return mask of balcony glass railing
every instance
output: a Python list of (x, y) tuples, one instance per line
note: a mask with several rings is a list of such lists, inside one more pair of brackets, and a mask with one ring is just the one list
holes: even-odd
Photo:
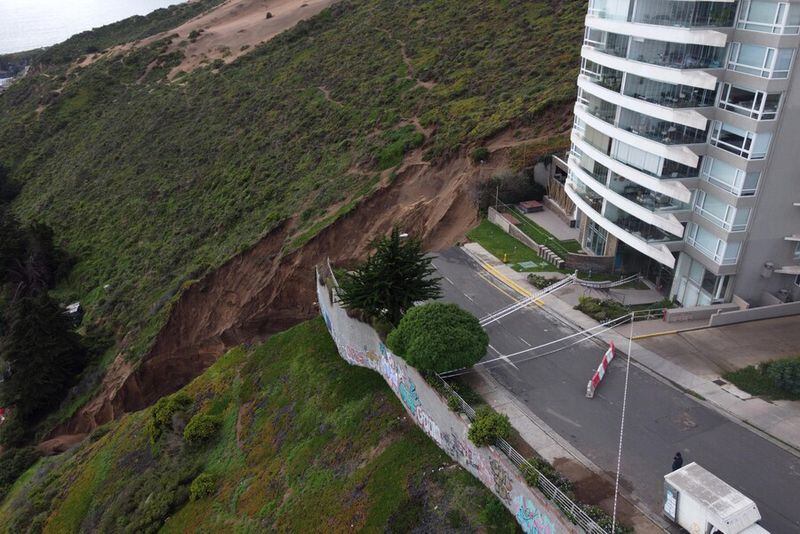
[(666, 67), (684, 69), (722, 68), (725, 55), (725, 48), (702, 45), (669, 42), (650, 40), (632, 42), (627, 57), (633, 60)]
[(728, 2), (701, 2), (666, 0), (639, 0), (635, 2), (624, 0), (591, 0), (589, 8), (590, 15), (606, 19), (667, 26), (690, 27), (732, 27), (736, 11), (735, 4)]
[(705, 143), (707, 136), (706, 131), (667, 121), (662, 120), (623, 108), (618, 121), (618, 127), (640, 136), (668, 145)]
[(584, 172), (603, 185), (606, 186), (609, 175), (609, 169), (592, 159), (577, 147), (573, 145), (571, 152), (573, 159)]
[(623, 210), (607, 201), (604, 217), (629, 233), (649, 243), (664, 243), (668, 242), (679, 241), (680, 237), (666, 232), (657, 227), (647, 223)]
[(731, 2), (721, 2), (658, 0), (636, 0), (636, 7), (632, 21), (640, 23), (684, 27), (732, 27), (735, 18), (736, 8), (735, 4)]
[(591, 61), (583, 59), (581, 73), (591, 79), (593, 83), (615, 92), (620, 92), (623, 75), (621, 71), (602, 66)]
[(663, 194), (654, 191), (630, 181), (612, 172), (609, 184), (611, 190), (619, 194), (634, 203), (654, 213), (686, 210), (690, 209), (689, 204), (680, 201)]
[(658, 179), (676, 179), (697, 178), (700, 173), (700, 164), (695, 168), (663, 158), (658, 157), (617, 140), (611, 143), (608, 137), (591, 127), (581, 123), (579, 128), (574, 128), (575, 132), (581, 136), (582, 140), (603, 154), (641, 172)]
[(603, 198), (585, 185), (575, 173), (570, 172), (568, 185), (569, 183), (572, 188), (578, 195), (581, 198), (595, 211), (599, 214), (602, 214)]
[(584, 44), (591, 47), (600, 52), (622, 58), (627, 56), (629, 37), (613, 33), (610, 33), (590, 28), (586, 28)]
[(671, 84), (645, 78), (632, 74), (627, 74), (623, 94), (635, 98), (666, 107), (677, 108), (709, 107), (714, 105), (717, 90), (708, 90), (682, 85)]
[(665, 67), (681, 69), (705, 69), (722, 68), (725, 55), (726, 48), (701, 45), (669, 42), (645, 39), (641, 41), (632, 40), (628, 49), (629, 37), (608, 32), (587, 28), (584, 45), (591, 47), (600, 52), (632, 60)]

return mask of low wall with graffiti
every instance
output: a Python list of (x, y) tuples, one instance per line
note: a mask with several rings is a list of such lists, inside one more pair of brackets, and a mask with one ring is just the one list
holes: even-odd
[(321, 313), (342, 357), (351, 364), (370, 368), (382, 375), (417, 425), (451, 457), (476, 477), (499, 498), (514, 515), (524, 531), (529, 534), (577, 533), (581, 531), (564, 517), (559, 510), (536, 490), (529, 487), (515, 465), (500, 451), (493, 447), (477, 447), (467, 438), (468, 422), (463, 415), (450, 411), (444, 398), (425, 381), (419, 372), (387, 349), (375, 331), (368, 325), (349, 317), (344, 309), (335, 302), (333, 289), (321, 284), (318, 278), (317, 294)]

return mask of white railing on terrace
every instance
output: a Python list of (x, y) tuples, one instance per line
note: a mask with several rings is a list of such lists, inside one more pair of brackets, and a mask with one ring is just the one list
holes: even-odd
[[(494, 445), (503, 452), (517, 467), (522, 473), (531, 472), (536, 474), (536, 486), (547, 498), (555, 503), (571, 520), (588, 534), (608, 534), (606, 530), (594, 521), (580, 506), (571, 499), (504, 439), (498, 438)], [(456, 399), (461, 409), (472, 422), (476, 416), (475, 410), (449, 385), (446, 380), (437, 374), (449, 395)]]

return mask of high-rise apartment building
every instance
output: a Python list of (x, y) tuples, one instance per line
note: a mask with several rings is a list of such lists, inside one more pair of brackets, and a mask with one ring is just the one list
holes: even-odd
[(800, 33), (800, 2), (746, 1), (590, 0), (587, 17), (565, 192), (574, 205), (583, 247), (595, 255), (612, 256), (618, 269), (644, 273), (684, 306), (706, 305), (741, 298), (754, 305), (800, 299), (800, 68), (796, 68)]

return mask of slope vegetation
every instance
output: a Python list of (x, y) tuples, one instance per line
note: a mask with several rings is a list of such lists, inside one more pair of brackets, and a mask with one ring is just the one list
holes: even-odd
[[(275, 336), (261, 347), (232, 350), (182, 391), (147, 410), (131, 414), (94, 432), (88, 441), (65, 454), (41, 460), (19, 479), (0, 507), (0, 527), (5, 532), (196, 532), (201, 531), (280, 532), (406, 531), (413, 526), (426, 532), (454, 529), (472, 532), (488, 527), (513, 531), (514, 520), (479, 482), (455, 464), (409, 420), (395, 396), (375, 372), (348, 366), (339, 356), (320, 318)], [(205, 417), (212, 431), (202, 435), (195, 422)]]
[[(55, 229), (58, 242), (78, 260), (71, 277), (55, 291), (61, 300), (81, 300), (87, 311), (86, 322), (113, 332), (117, 341), (58, 416), (70, 416), (91, 397), (97, 401), (73, 429), (87, 430), (131, 407), (141, 407), (167, 391), (148, 389), (148, 379), (129, 379), (142, 360), (166, 362), (152, 372), (163, 378), (175, 369), (182, 378), (169, 391), (189, 380), (232, 344), (257, 339), (313, 314), (311, 302), (303, 299), (304, 269), (327, 253), (355, 259), (375, 233), (399, 221), (426, 236), (431, 246), (453, 242), (474, 219), (470, 188), (487, 174), (465, 157), (472, 147), (503, 137), (505, 147), (533, 139), (546, 145), (554, 138), (562, 143), (572, 101), (584, 4), (578, 1), (468, 0), (342, 0), (315, 16), (229, 62), (217, 61), (171, 79), (167, 77), (193, 53), (185, 36), (171, 32), (156, 18), (131, 21), (55, 48), (29, 75), (0, 96), (0, 161), (24, 187), (13, 208), (23, 220), (42, 219)], [(85, 61), (99, 47), (117, 46), (125, 36), (142, 40), (138, 46)], [(168, 11), (176, 27), (198, 13)], [(104, 368), (115, 361), (99, 397), (95, 395)], [(172, 312), (199, 300), (204, 306), (182, 314)], [(188, 370), (176, 363), (182, 358), (202, 363)], [(216, 301), (202, 297), (212, 285)], [(208, 0), (201, 7), (206, 10), (219, 2)]]

